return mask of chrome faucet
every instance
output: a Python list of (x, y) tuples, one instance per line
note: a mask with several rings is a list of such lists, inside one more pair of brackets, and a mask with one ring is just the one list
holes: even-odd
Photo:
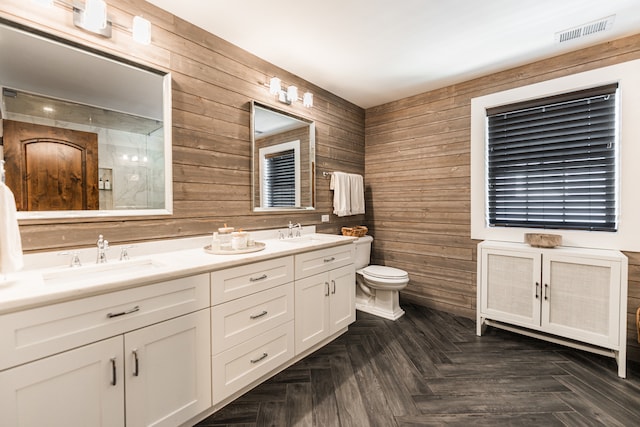
[(106, 250), (107, 251), (109, 247), (109, 244), (107, 240), (102, 237), (104, 236), (100, 234), (96, 243), (97, 245), (97, 257), (96, 264), (105, 263), (107, 262)]
[(64, 251), (66, 252), (61, 252), (57, 254), (60, 255), (69, 255), (71, 256), (71, 260), (69, 266), (72, 267), (78, 267), (82, 266), (82, 264), (80, 260), (79, 255), (77, 251)]
[(297, 228), (295, 235), (297, 237), (301, 237), (301, 233), (302, 227), (300, 223), (293, 224), (290, 220), (288, 226), (288, 232), (287, 236), (288, 238), (292, 238), (294, 237), (293, 228)]
[(121, 248), (120, 257), (120, 261), (125, 261), (130, 259), (128, 252), (128, 248), (129, 249), (134, 247), (134, 245), (126, 245), (128, 246), (124, 246)]

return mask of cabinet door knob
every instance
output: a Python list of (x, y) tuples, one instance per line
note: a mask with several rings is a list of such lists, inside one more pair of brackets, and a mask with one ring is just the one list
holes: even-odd
[(535, 285), (535, 298), (538, 299), (539, 299), (538, 289), (539, 285), (539, 282), (536, 282)]
[(326, 291), (325, 292), (325, 296), (329, 296), (330, 289), (329, 282), (325, 282)]
[(548, 300), (548, 284), (545, 283), (544, 288), (544, 300)]
[(336, 293), (336, 284), (335, 280), (331, 280), (332, 286), (333, 284), (333, 289), (331, 293), (334, 294)]

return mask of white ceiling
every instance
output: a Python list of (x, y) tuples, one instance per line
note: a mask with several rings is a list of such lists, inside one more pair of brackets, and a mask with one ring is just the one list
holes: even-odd
[[(362, 107), (366, 108), (581, 48), (640, 32), (640, 0), (320, 0), (146, 0), (314, 84)], [(555, 33), (604, 18), (615, 14), (615, 20), (610, 30), (559, 44), (555, 42)]]

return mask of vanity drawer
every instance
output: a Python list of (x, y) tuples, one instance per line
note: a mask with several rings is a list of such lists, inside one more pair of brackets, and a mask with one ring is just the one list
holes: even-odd
[(288, 361), (294, 357), (294, 326), (292, 321), (270, 330), (251, 340), (234, 347), (212, 357), (213, 404), (217, 403), (246, 386), (259, 379)]
[(217, 354), (234, 346), (259, 335), (283, 323), (293, 320), (294, 316), (294, 289), (293, 282), (286, 284), (213, 307), (211, 320), (212, 326), (212, 354)]
[(89, 343), (208, 307), (209, 299), (209, 274), (198, 275), (65, 302), (0, 316), (0, 370), (4, 369)]
[(355, 244), (348, 244), (335, 247), (313, 251), (295, 255), (295, 278), (298, 279), (324, 272), (353, 263), (355, 256)]
[(293, 257), (289, 256), (245, 265), (212, 272), (211, 275), (211, 305), (213, 306), (251, 294), (293, 281), (294, 280), (293, 267)]

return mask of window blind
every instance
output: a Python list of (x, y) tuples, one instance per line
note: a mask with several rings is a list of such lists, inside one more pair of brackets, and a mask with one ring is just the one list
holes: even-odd
[(295, 206), (295, 154), (293, 149), (282, 151), (265, 156), (264, 163), (264, 185), (266, 189), (264, 197), (265, 197), (265, 207), (288, 207)]
[(617, 84), (551, 97), (487, 110), (488, 134), (487, 154), (488, 186), (488, 206), (487, 219), (490, 226), (549, 228), (612, 231), (617, 230), (617, 140)]

